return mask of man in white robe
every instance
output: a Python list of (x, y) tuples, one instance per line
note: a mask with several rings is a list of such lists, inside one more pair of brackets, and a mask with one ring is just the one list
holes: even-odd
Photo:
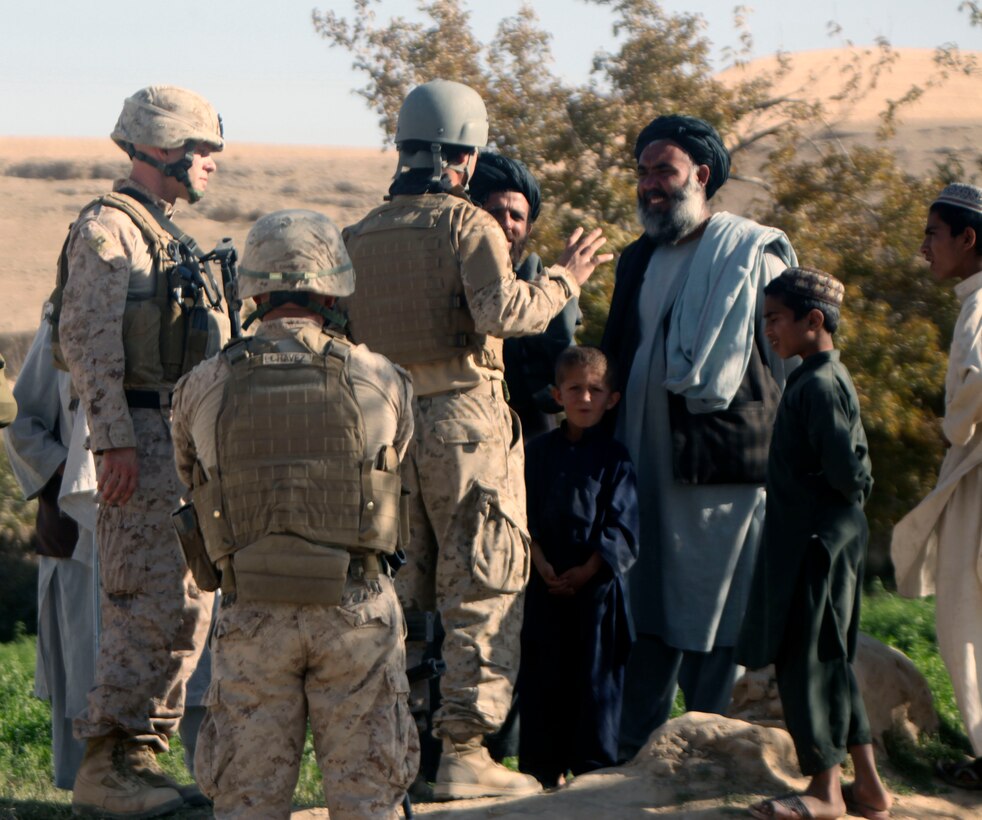
[(96, 515), (94, 462), (85, 445), (87, 430), (84, 415), (77, 417), (72, 407), (70, 380), (67, 373), (53, 368), (50, 324), (43, 319), (13, 389), (18, 405), (18, 416), (4, 434), (6, 449), (13, 472), (27, 499), (38, 497), (60, 475), (59, 509), (77, 523), (77, 542), (59, 545), (65, 557), (39, 554), (37, 661), (35, 679), (35, 696), (51, 701), (52, 719), (54, 785), (71, 790), (85, 745), (72, 737), (72, 719), (85, 707), (86, 695), (93, 682), (98, 630), (98, 578), (94, 535)]
[(982, 790), (982, 573), (982, 406), (982, 188), (961, 184), (948, 185), (931, 206), (922, 251), (936, 280), (957, 280), (954, 290), (961, 304), (953, 335), (945, 386), (946, 403), (942, 431), (949, 444), (935, 489), (894, 527), (891, 548), (899, 593), (910, 598), (936, 594), (936, 629), (940, 653), (951, 676), (954, 692), (976, 759), (939, 764), (939, 775), (954, 786)]

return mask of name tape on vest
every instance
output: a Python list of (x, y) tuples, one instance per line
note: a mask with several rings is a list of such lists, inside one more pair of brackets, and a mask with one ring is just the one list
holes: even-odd
[(313, 363), (314, 359), (314, 354), (307, 352), (273, 352), (271, 353), (262, 353), (262, 365), (286, 365), (301, 364), (308, 365)]

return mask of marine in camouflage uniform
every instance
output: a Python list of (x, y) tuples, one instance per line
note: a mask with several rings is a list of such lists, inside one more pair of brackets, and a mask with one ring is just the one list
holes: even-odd
[[(561, 312), (551, 320), (545, 333), (504, 339), (503, 354), (509, 405), (519, 416), (525, 443), (556, 427), (561, 408), (552, 396), (555, 366), (558, 355), (573, 343), (576, 326), (581, 318), (576, 298), (569, 300)], [(479, 157), (474, 177), (469, 186), (472, 199), (496, 219), (508, 239), (512, 266), (518, 279), (532, 282), (543, 275), (544, 264), (536, 253), (525, 254), (525, 249), (539, 215), (542, 201), (539, 183), (522, 162), (490, 151), (482, 151)]]
[(508, 710), (518, 665), (521, 598), (529, 567), (522, 438), (517, 418), (504, 401), (502, 337), (542, 332), (605, 257), (595, 255), (603, 241), (599, 229), (586, 236), (574, 233), (560, 262), (535, 282), (518, 281), (512, 269), (507, 240), (493, 217), (469, 201), (465, 187), (474, 172), (478, 147), (487, 143), (488, 123), (484, 103), (474, 90), (457, 82), (436, 80), (414, 88), (402, 105), (397, 128), (399, 166), (389, 201), (346, 230), (344, 239), (359, 274), (359, 291), (346, 303), (353, 337), (407, 368), (413, 376), (415, 436), (403, 474), (410, 493), (412, 532), (409, 563), (395, 579), (406, 610), (438, 610), (446, 634), (441, 652), (448, 667), (440, 682), (441, 705), (434, 715), (434, 734), (443, 740), (434, 793), (439, 798), (529, 794), (540, 790), (537, 781), (492, 762), (482, 744), (484, 736), (499, 728)]
[[(204, 647), (214, 596), (201, 593), (192, 580), (171, 525), (171, 512), (180, 502), (181, 488), (175, 470), (169, 418), (171, 389), (180, 371), (164, 365), (175, 339), (184, 339), (183, 310), (165, 287), (167, 272), (179, 262), (178, 244), (151, 239), (161, 228), (155, 213), (169, 219), (176, 199), (199, 200), (216, 165), (211, 155), (223, 148), (220, 119), (210, 104), (194, 92), (170, 86), (150, 86), (128, 98), (111, 137), (133, 160), (130, 177), (115, 184), (119, 201), (147, 219), (138, 224), (132, 215), (99, 199), (83, 210), (72, 228), (63, 253), (67, 266), (57, 326), (61, 350), (90, 425), (89, 445), (97, 459), (100, 500), (96, 537), (99, 546), (101, 635), (95, 682), (85, 711), (74, 721), (75, 736), (87, 741), (72, 800), (76, 811), (119, 817), (155, 816), (196, 798), (191, 789), (181, 789), (161, 771), (155, 755), (164, 751), (183, 714), (185, 685)], [(204, 353), (217, 352), (228, 333), (216, 306), (200, 306), (209, 328)]]
[[(223, 354), (199, 365), (178, 386), (175, 396), (174, 437), (179, 474), (191, 490), (209, 556), (221, 569), (223, 599), (212, 641), (213, 677), (195, 762), (196, 774), (218, 818), (289, 818), (309, 718), (331, 818), (392, 818), (415, 773), (419, 755), (418, 735), (408, 704), (403, 615), (383, 555), (396, 549), (400, 487), (399, 464), (413, 432), (409, 376), (383, 357), (345, 341), (341, 316), (330, 309), (335, 295), (350, 295), (355, 277), (338, 229), (329, 219), (311, 211), (287, 209), (260, 218), (249, 233), (240, 268), (241, 295), (256, 297), (261, 323), (255, 337), (228, 346)], [(390, 488), (384, 496), (370, 490), (369, 474)], [(343, 562), (333, 576), (318, 569), (335, 558)], [(229, 522), (221, 534), (212, 526), (218, 519)]]

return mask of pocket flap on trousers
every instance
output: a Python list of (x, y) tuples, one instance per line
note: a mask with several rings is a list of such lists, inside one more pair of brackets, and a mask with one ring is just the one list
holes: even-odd
[(494, 431), (486, 421), (478, 419), (446, 419), (435, 422), (434, 432), (443, 444), (475, 444), (480, 442), (492, 440), (494, 436)]

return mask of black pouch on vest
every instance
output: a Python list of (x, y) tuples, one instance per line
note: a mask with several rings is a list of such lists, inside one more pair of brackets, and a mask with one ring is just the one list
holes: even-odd
[(219, 588), (221, 580), (220, 575), (208, 556), (193, 504), (189, 503), (181, 507), (172, 514), (172, 521), (176, 531), (188, 566), (196, 584), (202, 591), (213, 591)]
[(765, 482), (769, 447), (781, 391), (769, 369), (763, 361), (756, 337), (742, 383), (729, 406), (723, 410), (703, 414), (689, 412), (684, 397), (668, 392), (668, 400), (672, 442), (672, 459), (674, 479), (681, 484), (761, 484)]

